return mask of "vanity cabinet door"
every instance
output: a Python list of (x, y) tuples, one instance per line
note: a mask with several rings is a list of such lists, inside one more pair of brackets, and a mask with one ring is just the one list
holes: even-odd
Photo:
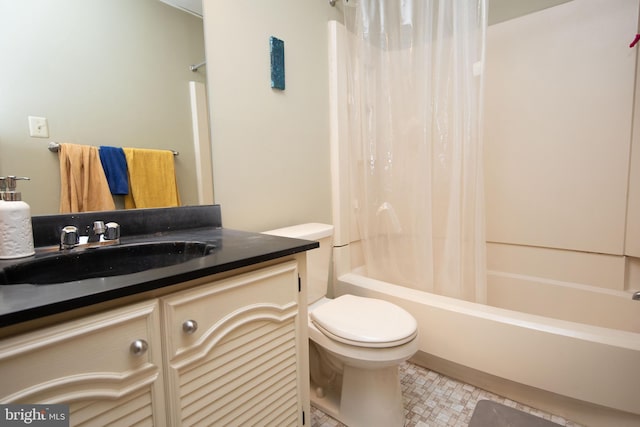
[(165, 426), (166, 422), (162, 376), (162, 357), (158, 300), (146, 302), (85, 317), (43, 329), (0, 340), (0, 403), (49, 404), (69, 404), (71, 426), (88, 425), (103, 426), (113, 423), (120, 425), (146, 425)]
[(178, 396), (168, 404), (170, 424), (175, 425), (272, 425), (279, 426), (302, 424), (302, 401), (297, 379), (299, 350), (297, 344), (297, 334), (300, 328), (298, 310), (298, 277), (297, 262), (291, 261), (204, 285), (162, 299), (163, 316), (166, 338), (165, 344), (167, 395)]

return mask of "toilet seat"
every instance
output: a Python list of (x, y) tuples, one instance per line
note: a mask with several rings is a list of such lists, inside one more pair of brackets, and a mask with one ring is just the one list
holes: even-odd
[(310, 311), (309, 316), (315, 326), (328, 337), (336, 341), (355, 346), (375, 348), (384, 348), (402, 345), (414, 339), (417, 334), (417, 322), (410, 314), (403, 309), (387, 301), (350, 295), (343, 295), (319, 306)]

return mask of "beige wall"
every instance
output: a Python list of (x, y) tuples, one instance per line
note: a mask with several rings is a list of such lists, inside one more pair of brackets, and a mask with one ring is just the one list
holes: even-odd
[[(636, 93), (633, 114), (633, 127), (630, 160), (630, 171), (628, 185), (627, 221), (625, 247), (625, 254), (636, 257), (628, 261), (628, 268), (636, 272), (640, 269), (640, 89), (636, 87)], [(640, 67), (638, 67), (638, 58), (636, 58), (636, 82), (640, 81)], [(640, 289), (640, 277), (634, 277), (635, 288)]]
[[(637, 217), (632, 209), (638, 209), (638, 184), (632, 180), (629, 186), (631, 137), (633, 115), (636, 50), (628, 46), (637, 31), (638, 0), (575, 0), (558, 6), (489, 27), (487, 45), (485, 132), (485, 154), (488, 260), (490, 270), (546, 278), (621, 291), (640, 288), (640, 283), (630, 283), (629, 274), (637, 262), (623, 254), (638, 256), (637, 247), (639, 241)], [(632, 177), (639, 174), (638, 150), (633, 150)], [(628, 191), (631, 208), (627, 217)]]
[[(59, 169), (57, 156), (47, 150), (47, 142), (53, 141), (92, 145), (106, 145), (174, 149), (181, 152), (176, 162), (179, 188), (184, 203), (193, 204), (197, 202), (189, 93), (189, 80), (205, 82), (205, 69), (195, 74), (187, 67), (204, 59), (204, 37), (201, 19), (155, 0), (0, 0), (0, 57), (2, 61), (0, 84), (0, 174), (29, 176), (33, 181), (20, 184), (24, 200), (30, 204), (34, 215), (57, 213), (59, 205)], [(42, 139), (29, 137), (27, 115), (47, 117), (51, 138)]]
[[(339, 7), (333, 8), (325, 1), (308, 1), (286, 0), (268, 2), (243, 0), (227, 2), (204, 0), (204, 15), (208, 82), (214, 166), (214, 191), (216, 202), (221, 204), (225, 227), (258, 231), (304, 222), (331, 222), (329, 147), (327, 36), (327, 20), (340, 18)], [(269, 36), (284, 40), (286, 89), (281, 92), (270, 88)]]
[[(485, 147), (486, 155), (489, 269), (621, 291), (633, 288), (630, 277), (638, 275), (638, 264), (624, 257), (627, 199), (636, 50), (628, 49), (629, 35), (636, 32), (638, 0), (622, 0), (613, 7), (605, 0), (576, 0), (491, 26), (488, 31)], [(330, 200), (326, 21), (340, 18), (338, 9), (321, 2), (299, 4), (293, 1), (277, 6), (242, 1), (231, 4), (209, 1), (204, 2), (216, 202), (222, 203), (225, 226), (258, 231), (306, 221), (331, 222)], [(272, 35), (285, 40), (287, 88), (284, 92), (273, 91), (269, 85), (268, 37)], [(250, 26), (237, 25), (242, 22), (251, 22)]]
[(488, 4), (488, 24), (492, 25), (496, 23), (503, 22), (512, 19), (564, 3), (572, 0), (487, 0)]

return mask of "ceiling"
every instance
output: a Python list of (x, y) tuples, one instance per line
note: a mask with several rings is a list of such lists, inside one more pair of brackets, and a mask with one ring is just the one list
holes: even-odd
[[(505, 21), (567, 2), (572, 0), (488, 0), (488, 21), (489, 25)], [(197, 16), (202, 17), (202, 0), (159, 0), (165, 3)]]
[(202, 0), (159, 0), (172, 6), (202, 18)]
[(490, 25), (505, 21), (541, 10), (571, 1), (572, 0), (488, 0), (488, 24)]

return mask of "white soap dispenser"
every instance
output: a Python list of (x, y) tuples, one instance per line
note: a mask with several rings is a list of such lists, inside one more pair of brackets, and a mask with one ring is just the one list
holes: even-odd
[(0, 193), (2, 197), (0, 201), (0, 259), (8, 259), (19, 258), (29, 256), (35, 254), (32, 227), (31, 214), (29, 205), (21, 200), (21, 193), (16, 191), (17, 184), (17, 180), (30, 180), (26, 177), (6, 176), (8, 177), (0, 177)]

